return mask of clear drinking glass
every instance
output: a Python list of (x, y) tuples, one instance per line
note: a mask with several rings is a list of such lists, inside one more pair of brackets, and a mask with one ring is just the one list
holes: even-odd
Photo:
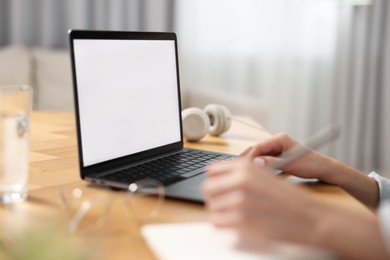
[(136, 219), (140, 224), (146, 223), (150, 220), (156, 218), (160, 211), (164, 201), (165, 197), (165, 189), (161, 182), (157, 180), (153, 179), (143, 179), (129, 185), (128, 189), (127, 204), (130, 208)]
[(27, 198), (28, 181), (29, 137), (30, 127), (29, 129), (30, 115), (32, 107), (32, 87), (25, 85), (5, 85), (0, 87), (0, 203), (9, 203)]
[(112, 205), (112, 197), (110, 193), (107, 189), (95, 189), (82, 185), (76, 186), (68, 185), (60, 187), (60, 193), (62, 201), (67, 208), (69, 219), (70, 219), (66, 231), (70, 234), (74, 233), (78, 230), (85, 231), (93, 231), (103, 226), (106, 221)]
[(69, 220), (67, 227), (67, 233), (72, 234), (78, 231), (86, 232), (95, 231), (101, 228), (105, 225), (114, 203), (118, 201), (122, 204), (127, 212), (134, 216), (139, 225), (146, 223), (150, 220), (156, 218), (163, 204), (165, 196), (165, 190), (161, 182), (153, 179), (143, 179), (129, 185), (127, 190), (113, 191), (106, 188), (102, 188), (91, 187), (84, 185), (67, 185), (60, 187), (60, 194), (62, 201), (66, 207), (68, 212)]

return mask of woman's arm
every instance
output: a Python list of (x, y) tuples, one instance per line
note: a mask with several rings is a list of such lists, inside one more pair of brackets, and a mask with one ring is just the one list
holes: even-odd
[[(281, 169), (285, 172), (303, 178), (316, 178), (327, 183), (339, 186), (366, 205), (371, 208), (376, 208), (379, 201), (379, 191), (377, 182), (363, 173), (336, 160), (312, 150), (301, 158), (285, 166)], [(282, 133), (271, 137), (263, 142), (248, 148), (239, 156), (242, 158), (248, 158), (266, 166), (274, 161), (278, 160), (278, 156), (296, 146), (301, 145), (284, 133)]]
[(369, 177), (363, 173), (336, 160), (328, 158), (329, 164), (328, 162), (329, 167), (321, 176), (320, 180), (332, 184), (337, 185), (349, 193), (367, 206), (373, 209), (377, 208), (379, 201), (379, 190), (378, 183), (374, 179)]

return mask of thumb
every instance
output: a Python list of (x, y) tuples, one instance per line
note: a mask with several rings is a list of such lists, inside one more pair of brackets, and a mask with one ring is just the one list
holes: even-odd
[(263, 168), (265, 167), (266, 163), (266, 161), (262, 158), (264, 157), (257, 156), (259, 157), (255, 157), (253, 160), (253, 161), (258, 167)]
[[(272, 168), (272, 165), (276, 164), (277, 162), (281, 160), (280, 158), (271, 156), (257, 156), (259, 157), (255, 157), (253, 161), (255, 164), (256, 165), (261, 168), (267, 167), (271, 167)], [(270, 169), (275, 172), (279, 172), (280, 169)]]

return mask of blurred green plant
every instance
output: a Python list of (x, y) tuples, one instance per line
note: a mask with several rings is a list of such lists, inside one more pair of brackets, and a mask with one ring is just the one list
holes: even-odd
[(21, 236), (10, 238), (0, 238), (0, 259), (25, 260), (47, 260), (51, 259), (60, 260), (88, 260), (92, 258), (84, 246), (75, 239), (68, 237), (61, 236), (53, 230), (44, 229), (27, 232)]

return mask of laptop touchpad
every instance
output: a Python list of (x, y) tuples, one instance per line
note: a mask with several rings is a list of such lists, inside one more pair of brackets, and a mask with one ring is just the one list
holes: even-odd
[(203, 197), (200, 189), (201, 185), (206, 178), (206, 174), (200, 174), (195, 176), (168, 186), (166, 188), (166, 196), (168, 197), (184, 199), (196, 202), (203, 203), (204, 203), (204, 199)]

